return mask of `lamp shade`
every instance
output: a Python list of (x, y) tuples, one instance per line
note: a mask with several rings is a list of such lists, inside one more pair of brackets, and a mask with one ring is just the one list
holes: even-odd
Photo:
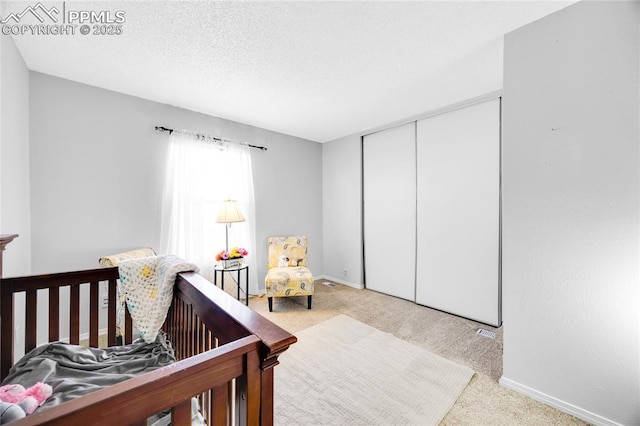
[(222, 202), (216, 221), (218, 223), (232, 223), (246, 221), (238, 206), (235, 200), (226, 200)]

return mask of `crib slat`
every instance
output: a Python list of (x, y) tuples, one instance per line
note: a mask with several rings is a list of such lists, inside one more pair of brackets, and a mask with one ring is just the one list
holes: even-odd
[(108, 332), (107, 330), (108, 338), (108, 346), (116, 346), (116, 324), (117, 306), (120, 302), (117, 296), (117, 283), (115, 279), (110, 279), (108, 283), (108, 296), (109, 300), (108, 311)]
[(128, 309), (125, 309), (125, 328), (124, 343), (127, 344), (131, 343), (133, 339), (132, 338), (133, 334), (132, 325), (132, 319)]
[(37, 290), (30, 290), (26, 292), (25, 319), (25, 353), (36, 347), (37, 327)]
[(185, 306), (183, 318), (183, 358), (187, 358), (190, 356), (188, 347), (189, 347), (188, 343), (189, 335), (188, 337), (189, 326), (190, 306), (186, 305)]
[(184, 350), (185, 358), (191, 357), (190, 356), (189, 342), (190, 338), (189, 334), (190, 330), (191, 306), (192, 305), (185, 304), (184, 327)]
[(181, 301), (178, 300), (175, 306), (175, 322), (174, 327), (175, 329), (173, 337), (173, 341), (174, 345), (175, 355), (178, 360), (182, 359), (181, 346), (181, 322), (180, 322), (182, 311), (182, 306)]
[(99, 282), (90, 282), (90, 298), (89, 302), (90, 318), (90, 322), (89, 326), (90, 330), (89, 341), (89, 346), (97, 348), (98, 346), (98, 328), (99, 302)]
[[(207, 394), (207, 401), (208, 425), (210, 426), (214, 424), (214, 410), (212, 405), (213, 401), (213, 390), (209, 390)], [(227, 422), (228, 425), (231, 422)]]
[(192, 340), (192, 313), (193, 311), (190, 303), (187, 307), (186, 330), (187, 357), (191, 357), (193, 355)]
[(221, 386), (217, 387), (213, 389), (210, 402), (211, 406), (211, 416), (212, 420), (211, 425), (220, 426), (225, 426), (228, 422), (228, 407), (227, 403), (228, 399), (228, 387), (226, 383)]
[(49, 341), (55, 341), (59, 340), (59, 288), (55, 287), (49, 289), (49, 311), (48, 315), (49, 331)]
[(192, 330), (191, 328), (192, 341), (193, 355), (201, 353), (200, 350), (198, 335), (198, 329), (199, 319), (195, 311), (196, 310), (192, 310)]
[(191, 305), (189, 305), (189, 314), (190, 312), (189, 319), (189, 356), (193, 356), (193, 355), (197, 354), (196, 348), (195, 321), (195, 313), (193, 310)]
[(197, 354), (196, 345), (196, 341), (195, 326), (196, 322), (195, 313), (191, 305), (189, 305), (189, 329), (188, 327), (189, 333), (189, 356), (193, 356), (193, 355)]
[(167, 320), (164, 325), (163, 327), (164, 331), (168, 334), (170, 340), (174, 342), (174, 331), (175, 309), (175, 296), (172, 303), (172, 304), (169, 309), (169, 314), (168, 312)]
[(184, 359), (188, 357), (188, 348), (187, 344), (188, 334), (188, 323), (187, 319), (188, 313), (188, 306), (184, 303), (182, 303), (183, 308), (182, 315), (181, 323), (182, 333), (182, 358)]
[(70, 333), (69, 340), (71, 344), (79, 345), (79, 338), (80, 330), (79, 332), (80, 312), (80, 284), (75, 284), (70, 287)]
[(171, 422), (172, 425), (184, 425), (191, 424), (191, 400), (187, 399), (172, 408), (171, 417), (172, 415)]
[(174, 306), (174, 314), (172, 328), (173, 329), (172, 334), (172, 342), (174, 345), (175, 355), (177, 359), (180, 359), (180, 336), (179, 332), (180, 328), (179, 317), (180, 319), (181, 308), (180, 301), (176, 299), (176, 303)]
[(182, 332), (183, 350), (183, 359), (189, 357), (188, 346), (188, 324), (189, 310), (189, 306), (185, 304), (184, 306), (183, 315), (183, 328)]
[(178, 345), (179, 349), (179, 360), (184, 359), (185, 357), (185, 349), (184, 340), (185, 326), (184, 322), (185, 314), (185, 304), (181, 301), (179, 305), (180, 314), (178, 320), (179, 336), (179, 341)]
[(203, 325), (198, 316), (197, 319), (196, 327), (197, 339), (197, 352), (200, 353), (204, 352), (204, 348), (203, 329)]
[(211, 344), (210, 333), (207, 326), (203, 322), (203, 343), (204, 347), (203, 350), (205, 351), (211, 349)]
[(187, 347), (186, 343), (187, 327), (187, 306), (183, 303), (179, 303), (182, 307), (182, 315), (180, 319), (180, 355), (181, 359), (185, 359), (187, 356)]

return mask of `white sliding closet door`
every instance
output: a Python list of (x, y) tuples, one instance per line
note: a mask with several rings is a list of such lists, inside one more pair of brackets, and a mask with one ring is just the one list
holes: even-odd
[(500, 324), (499, 240), (500, 130), (500, 100), (496, 99), (417, 121), (417, 204), (418, 214), (417, 237), (417, 266), (416, 299), (417, 303), (496, 326)]
[(363, 138), (364, 230), (365, 278), (366, 288), (413, 301), (415, 300), (415, 259), (416, 205), (415, 142), (415, 122), (368, 135)]

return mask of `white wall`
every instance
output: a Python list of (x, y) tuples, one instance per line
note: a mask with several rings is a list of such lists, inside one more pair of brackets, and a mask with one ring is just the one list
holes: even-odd
[(596, 424), (640, 425), (640, 316), (639, 261), (640, 257), (639, 160), (640, 2), (581, 2), (508, 34), (505, 38), (503, 117), (503, 252), (504, 373), (501, 383), (568, 411)]
[(29, 72), (11, 36), (1, 35), (0, 40), (0, 206), (0, 233), (21, 235), (9, 245), (3, 255), (5, 276), (28, 275), (31, 271), (31, 236), (29, 186), (29, 106), (28, 102), (29, 86)]
[(310, 267), (321, 273), (322, 265), (322, 193), (321, 144), (190, 111), (38, 73), (32, 72), (30, 83), (31, 194), (33, 237), (33, 272), (52, 272), (95, 267), (100, 256), (142, 246), (158, 247), (160, 235), (160, 210), (165, 154), (169, 134), (154, 131), (154, 125), (195, 130), (235, 140), (244, 140), (267, 147), (269, 151), (252, 150), (256, 204), (256, 228), (258, 249), (254, 254), (258, 263), (257, 284), (263, 289), (266, 263), (267, 236), (277, 234), (307, 234), (310, 243), (309, 256)]
[(323, 144), (322, 148), (323, 186), (323, 228), (324, 274), (329, 278), (356, 287), (362, 287), (364, 283), (363, 275), (362, 236), (362, 194), (361, 141), (360, 136), (352, 136)]

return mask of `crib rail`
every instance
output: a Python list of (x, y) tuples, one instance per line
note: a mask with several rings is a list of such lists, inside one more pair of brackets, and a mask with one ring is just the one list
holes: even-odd
[[(257, 364), (259, 343), (259, 339), (254, 336), (249, 336), (232, 343), (128, 380), (54, 407), (33, 414), (18, 422), (20, 426), (45, 424), (50, 425), (73, 425), (77, 424), (106, 425), (121, 424), (146, 425), (146, 419), (171, 407), (172, 425), (191, 425), (191, 396), (213, 388), (214, 400), (218, 404), (214, 408), (216, 424), (229, 424), (226, 412), (226, 391), (228, 382), (244, 374), (246, 364)], [(245, 424), (259, 424), (259, 394), (250, 394), (248, 403), (254, 405)], [(247, 373), (249, 382), (259, 382), (259, 377), (256, 370), (249, 369)]]
[[(174, 288), (174, 299), (165, 324), (165, 330), (174, 344), (177, 359), (185, 359), (213, 347), (225, 345), (251, 335), (257, 336), (260, 340), (258, 354), (258, 363), (255, 367), (259, 372), (260, 382), (252, 382), (245, 376), (240, 377), (228, 386), (229, 401), (228, 409), (232, 414), (233, 424), (248, 424), (247, 413), (253, 412), (246, 395), (259, 394), (261, 399), (259, 403), (260, 420), (259, 424), (268, 425), (273, 424), (273, 392), (274, 368), (278, 363), (278, 356), (298, 339), (255, 312), (196, 273), (189, 272), (178, 275)], [(211, 406), (210, 399), (212, 395), (202, 395), (203, 407)]]
[(15, 295), (25, 293), (24, 311), (25, 315), (24, 338), (24, 353), (34, 348), (37, 343), (38, 315), (38, 291), (45, 292), (48, 296), (48, 341), (60, 340), (60, 289), (68, 287), (70, 296), (69, 313), (69, 329), (66, 334), (71, 344), (80, 344), (80, 285), (88, 285), (90, 289), (89, 300), (89, 345), (98, 347), (100, 301), (99, 282), (107, 282), (109, 302), (107, 310), (107, 339), (110, 346), (115, 344), (116, 316), (116, 281), (118, 277), (118, 268), (101, 268), (89, 270), (3, 279), (0, 288), (0, 331), (1, 335), (0, 358), (0, 379), (4, 379), (14, 361), (15, 301)]

